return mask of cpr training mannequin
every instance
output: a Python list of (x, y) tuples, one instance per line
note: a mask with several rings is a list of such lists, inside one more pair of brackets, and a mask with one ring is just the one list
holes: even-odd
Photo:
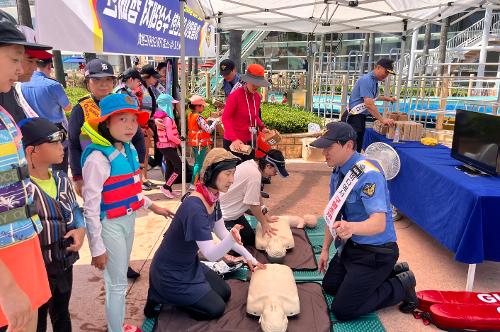
[(290, 249), (294, 247), (294, 239), (287, 218), (280, 218), (272, 225), (276, 231), (276, 234), (272, 236), (265, 234), (260, 223), (257, 223), (255, 241), (255, 247), (259, 250), (265, 250), (268, 256), (269, 261), (275, 263), (282, 262), (286, 254), (287, 249)]
[(294, 316), (300, 313), (300, 305), (297, 288), (292, 271), (288, 266), (277, 264), (266, 264), (267, 268), (265, 270), (259, 269), (252, 273), (250, 283), (247, 300), (247, 313), (251, 315), (260, 316), (259, 320), (261, 327), (264, 332), (283, 332), (287, 330), (288, 321), (287, 316)]
[(282, 216), (278, 217), (281, 219), (282, 218), (288, 221), (289, 225), (293, 228), (297, 228), (301, 229), (305, 227), (310, 228), (312, 228), (316, 227), (317, 223), (317, 217), (313, 215), (304, 215), (304, 217), (303, 218), (298, 216)]

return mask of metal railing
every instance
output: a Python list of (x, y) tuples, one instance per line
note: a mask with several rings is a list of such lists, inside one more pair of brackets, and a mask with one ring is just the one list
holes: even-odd
[[(473, 46), (481, 40), (485, 21), (483, 17), (482, 19), (447, 40), (447, 49), (445, 62), (452, 62), (455, 60), (464, 60), (464, 52), (456, 52), (452, 50), (455, 49)], [(440, 46), (436, 47), (436, 48), (429, 50), (429, 54), (425, 56), (422, 55), (417, 57), (415, 61), (415, 72), (420, 73), (424, 72), (428, 73), (430, 72), (423, 67), (425, 67), (439, 63), (439, 54)], [(490, 33), (496, 34), (500, 34), (500, 13), (493, 13)], [(406, 56), (395, 63), (395, 67), (402, 69), (406, 74), (409, 68), (409, 60), (410, 56)]]
[[(430, 72), (437, 72), (438, 67), (444, 67), (445, 76), (418, 74), (410, 81), (406, 73), (401, 73), (404, 84), (398, 89), (398, 76), (389, 76), (385, 82), (379, 84), (381, 95), (392, 96), (399, 96), (399, 101), (393, 104), (386, 102), (377, 102), (377, 106), (381, 112), (394, 112), (398, 111), (407, 113), (411, 120), (423, 123), (425, 127), (433, 130), (437, 127), (447, 129), (453, 128), (455, 114), (457, 109), (466, 109), (472, 111), (499, 115), (500, 99), (500, 74), (495, 70), (487, 71), (486, 75), (495, 75), (488, 77), (476, 77), (469, 72), (470, 68), (477, 68), (478, 63), (436, 63), (431, 66)], [(346, 109), (348, 102), (348, 97), (356, 80), (360, 76), (357, 71), (344, 71), (314, 72), (312, 86), (313, 98), (311, 111), (324, 118), (326, 122), (339, 119), (342, 111)], [(497, 69), (498, 63), (487, 63), (486, 67), (494, 65)], [(344, 61), (349, 60), (344, 57)]]
[[(267, 31), (245, 31), (242, 36), (242, 45), (241, 56), (242, 60), (247, 58), (255, 49), (256, 46), (270, 33)], [(206, 96), (206, 74), (202, 74), (197, 80), (197, 85), (191, 89), (197, 91), (196, 93), (202, 96)], [(217, 78), (215, 77), (216, 71), (215, 65), (207, 72), (210, 77), (210, 84), (211, 94), (215, 93), (216, 85), (222, 81), (222, 77)], [(229, 50), (220, 56), (220, 61), (229, 58)]]
[[(477, 22), (454, 36), (447, 41), (447, 49), (459, 48), (460, 47), (465, 47), (473, 45), (481, 39), (484, 28), (485, 21), (483, 17), (482, 19)], [(493, 33), (500, 33), (500, 13), (494, 13), (492, 16), (492, 21), (490, 31)], [(439, 47), (435, 49), (439, 52)]]

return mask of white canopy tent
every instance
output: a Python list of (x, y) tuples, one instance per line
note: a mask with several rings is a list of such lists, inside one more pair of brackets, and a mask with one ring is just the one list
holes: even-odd
[[(248, 0), (187, 0), (188, 5), (220, 29), (225, 30), (250, 30), (283, 31), (321, 34), (334, 32), (339, 33), (353, 32), (378, 33), (402, 33), (402, 41), (401, 50), (405, 49), (406, 36), (408, 32), (428, 23), (440, 25), (442, 19), (457, 13), (472, 9), (477, 9), (489, 3), (494, 3), (498, 0), (389, 0)], [(401, 75), (398, 81), (398, 88), (401, 84)], [(218, 77), (218, 67), (215, 73)]]
[(188, 0), (188, 4), (207, 19), (219, 20), (218, 27), (224, 30), (252, 30), (285, 31), (305, 33), (358, 32), (386, 33), (401, 32), (419, 27), (426, 23), (442, 24), (438, 22), (444, 18), (471, 8), (477, 8), (487, 4), (486, 0), (391, 0), (312, 0), (248, 0), (244, 1), (234, 0)]

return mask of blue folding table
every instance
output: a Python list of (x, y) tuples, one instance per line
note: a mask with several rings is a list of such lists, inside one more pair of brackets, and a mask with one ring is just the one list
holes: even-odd
[(374, 142), (384, 142), (395, 148), (401, 160), (401, 170), (397, 177), (388, 182), (392, 204), (417, 224), (440, 243), (455, 254), (455, 260), (469, 264), (469, 271), (467, 283), (467, 291), (472, 289), (476, 264), (486, 260), (500, 262), (500, 176), (470, 176), (455, 168), (463, 163), (452, 158), (450, 149), (442, 145), (432, 147), (423, 145), (419, 142), (409, 142), (395, 143), (371, 129), (367, 129), (365, 134), (363, 148)]

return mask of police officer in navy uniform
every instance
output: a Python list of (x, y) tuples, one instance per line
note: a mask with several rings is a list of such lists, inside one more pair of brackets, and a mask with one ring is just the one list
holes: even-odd
[(357, 134), (357, 152), (361, 151), (366, 125), (366, 118), (369, 115), (387, 125), (393, 126), (395, 120), (383, 118), (375, 104), (376, 101), (396, 102), (398, 99), (394, 97), (379, 96), (379, 89), (378, 82), (386, 79), (390, 74), (395, 75), (393, 64), (394, 60), (383, 58), (378, 61), (374, 69), (370, 72), (360, 77), (353, 87), (349, 101), (348, 110), (342, 116), (342, 121), (349, 123), (355, 130)]
[[(399, 254), (396, 238), (387, 183), (379, 165), (371, 161), (372, 168), (361, 175), (346, 200), (333, 227), (337, 235), (334, 240), (327, 225), (325, 229), (325, 238), (318, 266), (319, 271), (326, 272), (322, 284), (325, 292), (336, 297), (330, 308), (338, 320), (351, 320), (379, 309), (401, 303), (400, 310), (407, 313), (413, 311), (417, 305), (415, 289), (416, 282), (414, 274), (410, 271), (406, 262), (396, 264)], [(366, 159), (356, 151), (356, 133), (352, 126), (343, 122), (335, 122), (327, 125), (327, 132), (310, 145), (322, 149), (328, 166), (335, 168), (331, 178), (330, 189), (330, 198), (333, 196), (345, 176), (354, 165)], [(335, 241), (337, 252), (329, 263), (329, 247)]]

